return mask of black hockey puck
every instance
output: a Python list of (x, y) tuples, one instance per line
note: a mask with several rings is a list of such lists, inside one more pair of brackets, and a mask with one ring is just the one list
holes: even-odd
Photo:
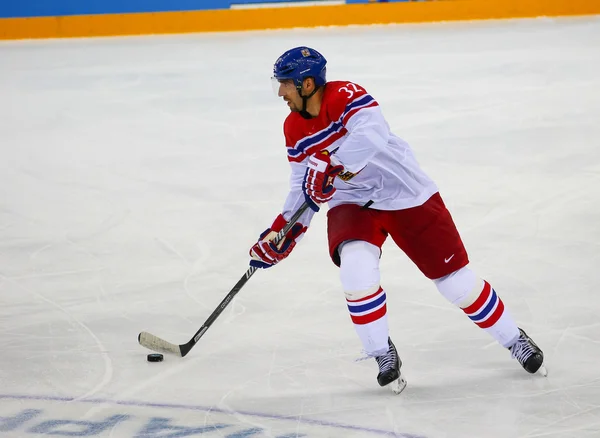
[(162, 362), (164, 358), (165, 357), (161, 354), (148, 354), (147, 359), (148, 362)]

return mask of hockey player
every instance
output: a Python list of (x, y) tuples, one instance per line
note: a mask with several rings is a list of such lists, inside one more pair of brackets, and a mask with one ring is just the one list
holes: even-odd
[[(393, 389), (398, 393), (407, 385), (400, 371), (402, 363), (388, 333), (386, 293), (380, 284), (379, 263), (382, 245), (389, 235), (427, 278), (431, 279), (441, 294), (510, 352), (529, 373), (544, 372), (542, 352), (527, 334), (517, 327), (496, 290), (467, 266), (469, 262), (462, 240), (434, 182), (420, 168), (409, 145), (391, 132), (376, 100), (360, 84), (344, 81), (326, 82), (326, 60), (318, 51), (307, 47), (298, 47), (285, 52), (274, 64), (274, 86), (292, 111), (283, 124), (288, 158), (291, 168), (290, 190), (281, 212), (250, 250), (251, 265), (261, 268), (269, 268), (289, 256), (322, 203), (328, 202), (328, 240), (331, 259), (340, 269), (340, 277), (351, 319), (367, 355), (374, 358), (379, 366), (378, 382), (382, 387), (394, 382)], [(311, 206), (282, 241), (276, 245), (271, 241), (291, 216), (306, 201)]]

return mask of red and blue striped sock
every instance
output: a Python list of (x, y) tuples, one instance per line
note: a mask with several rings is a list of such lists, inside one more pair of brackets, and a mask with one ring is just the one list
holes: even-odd
[(496, 292), (487, 281), (483, 280), (483, 288), (473, 303), (465, 307), (461, 307), (463, 311), (475, 324), (489, 333), (505, 347), (509, 347), (518, 336), (518, 328), (512, 318), (506, 310), (504, 304)]
[(388, 327), (386, 297), (385, 291), (380, 286), (376, 293), (358, 299), (352, 300), (346, 299), (351, 319), (360, 338), (366, 353), (372, 355), (382, 354), (388, 351), (388, 340), (389, 332)]

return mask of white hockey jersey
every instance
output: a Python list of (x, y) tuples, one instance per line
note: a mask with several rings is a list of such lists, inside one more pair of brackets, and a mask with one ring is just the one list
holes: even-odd
[[(381, 210), (397, 210), (411, 208), (422, 204), (438, 191), (436, 185), (421, 169), (408, 143), (393, 134), (376, 101), (365, 89), (351, 82), (336, 81), (326, 83), (319, 115), (311, 119), (305, 119), (295, 112), (290, 113), (284, 124), (284, 131), (288, 156), (292, 171), (290, 182), (290, 192), (286, 199), (283, 210), (283, 216), (287, 219), (304, 203), (302, 184), (306, 170), (306, 158), (326, 149), (331, 155), (332, 162), (343, 165), (344, 170), (333, 182), (337, 190), (332, 200), (328, 204), (330, 209), (342, 204), (370, 204), (369, 208)], [(301, 224), (308, 225), (314, 212), (309, 209), (300, 219)]]

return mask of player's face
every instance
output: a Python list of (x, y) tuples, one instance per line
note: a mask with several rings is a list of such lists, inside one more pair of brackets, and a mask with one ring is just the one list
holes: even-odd
[(291, 111), (296, 112), (300, 111), (302, 108), (302, 100), (298, 93), (298, 92), (292, 79), (287, 79), (278, 81), (278, 96), (283, 98), (286, 102)]

